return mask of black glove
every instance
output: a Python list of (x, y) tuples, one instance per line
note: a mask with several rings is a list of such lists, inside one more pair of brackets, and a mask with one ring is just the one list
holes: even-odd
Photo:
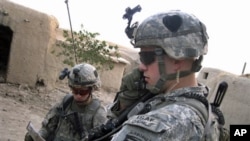
[(110, 132), (115, 128), (115, 124), (111, 121), (113, 120), (111, 119), (109, 120), (108, 120), (106, 124), (102, 124), (101, 126), (97, 127), (94, 128), (90, 130), (88, 137), (88, 141), (89, 141), (102, 137), (104, 135), (105, 135)]

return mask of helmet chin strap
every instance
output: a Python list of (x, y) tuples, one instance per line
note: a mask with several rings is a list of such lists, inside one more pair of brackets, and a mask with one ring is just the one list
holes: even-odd
[(175, 80), (179, 81), (179, 78), (184, 77), (194, 72), (198, 72), (201, 68), (201, 63), (203, 59), (203, 56), (201, 56), (193, 62), (191, 70), (187, 71), (179, 71), (176, 73), (169, 74), (167, 75), (165, 70), (164, 53), (163, 49), (159, 48), (156, 48), (155, 51), (156, 57), (157, 55), (158, 65), (159, 69), (160, 77), (157, 82), (154, 86), (148, 86), (147, 84), (147, 89), (150, 90), (151, 93), (156, 94), (163, 91), (164, 86), (167, 81), (168, 80), (172, 80), (177, 79)]
[(160, 77), (155, 86), (148, 86), (147, 84), (147, 87), (150, 91), (151, 93), (156, 94), (162, 91), (163, 87), (165, 84), (168, 79), (169, 81), (169, 75), (166, 74), (165, 67), (164, 56), (164, 52), (162, 48), (155, 48), (155, 53), (158, 61), (158, 65), (159, 69)]

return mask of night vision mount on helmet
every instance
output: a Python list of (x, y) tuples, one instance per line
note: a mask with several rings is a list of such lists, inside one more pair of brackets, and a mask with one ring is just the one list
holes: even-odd
[[(134, 32), (135, 30), (138, 26), (138, 22), (135, 22), (135, 23), (131, 25), (131, 23), (133, 16), (136, 12), (140, 12), (141, 11), (141, 7), (142, 6), (138, 5), (132, 9), (129, 7), (128, 6), (125, 10), (126, 13), (123, 15), (123, 19), (128, 19), (128, 24), (125, 30), (125, 32), (129, 39), (132, 39), (134, 38)], [(131, 44), (133, 45), (132, 40), (131, 40)]]
[(67, 75), (68, 81), (68, 85), (71, 87), (91, 87), (98, 88), (101, 86), (101, 82), (95, 67), (89, 64), (83, 63), (81, 64), (76, 65), (70, 70), (69, 70), (66, 68), (62, 71), (59, 77), (60, 80), (63, 80)]
[[(138, 26), (137, 24), (130, 29), (130, 33), (133, 33), (131, 37), (131, 44), (136, 48), (140, 48), (155, 47), (155, 54), (157, 58), (160, 74), (161, 76), (156, 85), (151, 88), (151, 92), (156, 93), (162, 90), (164, 83), (168, 80), (174, 80), (174, 79), (186, 76), (194, 72), (198, 72), (201, 68), (201, 63), (203, 59), (203, 55), (207, 54), (207, 49), (208, 37), (205, 25), (197, 18), (194, 15), (183, 12), (179, 10), (172, 10), (170, 11), (156, 14), (151, 16), (147, 18)], [(163, 57), (165, 54), (171, 58), (178, 60), (187, 59), (195, 59), (190, 70), (183, 71), (177, 72), (179, 73), (167, 74), (165, 72), (165, 64), (163, 60)]]

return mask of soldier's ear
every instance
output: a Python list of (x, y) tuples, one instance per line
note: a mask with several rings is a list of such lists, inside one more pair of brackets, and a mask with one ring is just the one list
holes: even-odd
[(173, 59), (172, 61), (173, 63), (173, 67), (175, 71), (176, 71), (180, 70), (183, 66), (184, 62), (183, 60), (177, 60)]

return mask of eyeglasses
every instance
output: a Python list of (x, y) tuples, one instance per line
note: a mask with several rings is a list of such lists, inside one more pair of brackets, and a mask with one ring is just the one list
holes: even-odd
[(90, 88), (84, 88), (86, 89), (80, 88), (71, 88), (73, 94), (75, 95), (79, 95), (83, 96), (89, 94), (91, 90)]
[(141, 51), (143, 52), (139, 52), (140, 59), (141, 63), (145, 65), (149, 65), (155, 61), (155, 56), (156, 56), (154, 51)]

